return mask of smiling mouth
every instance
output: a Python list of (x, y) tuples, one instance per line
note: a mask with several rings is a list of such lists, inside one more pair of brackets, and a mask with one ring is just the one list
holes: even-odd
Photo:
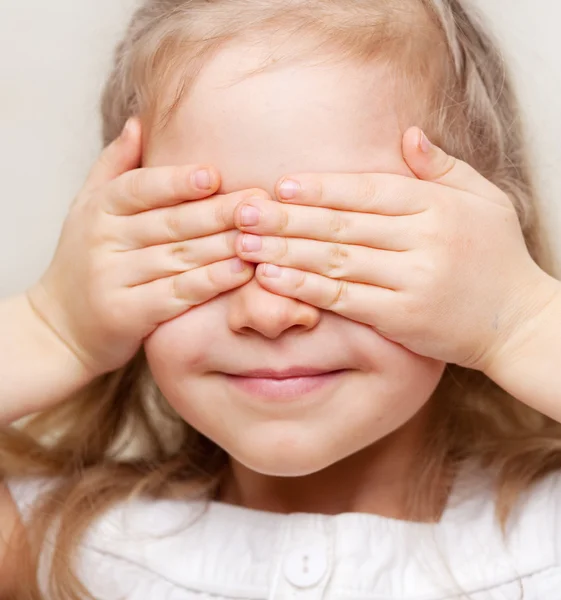
[(272, 379), (281, 380), (285, 379), (320, 376), (341, 371), (342, 370), (335, 370), (307, 367), (293, 367), (287, 369), (278, 371), (269, 369), (260, 369), (247, 371), (236, 374), (236, 376), (242, 377)]
[(330, 371), (324, 369), (302, 368), (292, 368), (280, 371), (264, 369), (243, 372), (235, 375), (226, 374), (228, 381), (239, 390), (253, 396), (266, 400), (287, 401), (294, 400), (321, 390), (334, 383), (350, 370), (345, 369)]

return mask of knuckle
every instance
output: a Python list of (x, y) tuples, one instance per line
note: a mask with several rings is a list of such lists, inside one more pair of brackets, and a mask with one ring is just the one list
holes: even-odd
[(282, 261), (288, 258), (290, 253), (290, 249), (289, 242), (287, 238), (280, 237), (275, 239), (275, 249), (273, 253), (273, 259), (277, 261)]
[(349, 227), (348, 219), (344, 217), (340, 211), (332, 211), (332, 213), (330, 214), (328, 226), (331, 237), (335, 242), (341, 242), (345, 239), (345, 234)]
[(317, 202), (320, 206), (324, 204), (327, 196), (324, 181), (319, 177), (311, 182), (311, 194), (317, 198)]
[(328, 307), (331, 310), (338, 310), (342, 309), (345, 305), (347, 301), (348, 293), (348, 282), (342, 280), (336, 282), (335, 292), (329, 302)]
[(222, 268), (220, 263), (216, 263), (209, 266), (204, 269), (206, 280), (208, 284), (209, 289), (213, 292), (220, 290), (224, 285), (224, 277)]
[(187, 299), (185, 296), (185, 286), (181, 285), (182, 281), (181, 276), (177, 275), (169, 278), (169, 288), (170, 286), (169, 294), (172, 299), (184, 303)]
[(299, 293), (306, 288), (307, 282), (307, 276), (305, 272), (300, 272), (296, 278), (295, 278), (293, 286), (296, 293), (297, 294)]
[(171, 258), (173, 263), (179, 263), (183, 270), (191, 270), (198, 267), (193, 247), (189, 242), (184, 242), (182, 243), (177, 243), (172, 245), (170, 249)]
[(346, 268), (349, 258), (349, 251), (345, 246), (337, 243), (331, 243), (329, 249), (327, 271), (328, 276), (332, 278), (337, 279), (344, 277), (346, 273)]
[(167, 236), (170, 241), (176, 241), (182, 239), (182, 222), (178, 210), (170, 209), (163, 212), (163, 216), (164, 224)]
[(410, 280), (414, 285), (417, 290), (424, 288), (432, 284), (436, 279), (438, 271), (436, 261), (424, 255), (419, 257), (412, 263), (409, 274)]
[(445, 203), (439, 203), (438, 207), (423, 214), (424, 222), (420, 229), (420, 234), (422, 241), (427, 245), (448, 245), (450, 241), (454, 236), (452, 224), (456, 220), (449, 214), (449, 210)]
[(441, 236), (441, 229), (434, 220), (432, 220), (424, 226), (419, 233), (421, 238), (422, 243), (427, 246), (431, 246), (435, 244), (440, 242)]
[(291, 221), (290, 220), (289, 212), (283, 208), (281, 208), (278, 215), (278, 228), (277, 226), (278, 233), (283, 234), (290, 230)]
[(410, 327), (414, 323), (418, 323), (421, 312), (418, 301), (415, 295), (410, 294), (402, 298), (400, 305), (400, 322), (405, 326)]

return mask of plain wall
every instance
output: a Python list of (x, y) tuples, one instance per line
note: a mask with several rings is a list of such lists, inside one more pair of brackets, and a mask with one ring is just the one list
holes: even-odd
[[(99, 95), (110, 64), (113, 48), (136, 1), (129, 0), (0, 0), (0, 173), (2, 184), (0, 223), (0, 296), (21, 291), (38, 279), (51, 259), (65, 214), (100, 150), (98, 107)], [(561, 4), (556, 0), (477, 0), (483, 10), (490, 17), (517, 79), (528, 124), (528, 132), (536, 160), (538, 180), (547, 204), (550, 225), (555, 234), (557, 249), (561, 257), (561, 184), (557, 166), (561, 161), (561, 116), (558, 111), (561, 88), (561, 37), (558, 32)]]

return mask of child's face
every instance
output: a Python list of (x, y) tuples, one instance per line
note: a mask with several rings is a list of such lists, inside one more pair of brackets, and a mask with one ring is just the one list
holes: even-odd
[[(409, 421), (429, 399), (443, 374), (444, 364), (415, 355), (381, 337), (367, 326), (266, 291), (254, 280), (240, 288), (213, 300), (160, 327), (145, 344), (151, 371), (165, 396), (182, 417), (249, 469), (271, 475), (297, 476), (316, 472), (374, 443)], [(392, 103), (389, 78), (381, 67), (306, 63), (284, 64), (248, 79), (232, 81), (247, 70), (257, 68), (272, 49), (251, 45), (227, 47), (207, 65), (164, 133), (147, 143), (145, 166), (199, 163), (214, 164), (223, 176), (222, 194), (258, 186), (272, 195), (276, 181), (283, 175), (305, 172), (384, 172), (410, 174), (401, 156), (401, 131)], [(292, 368), (346, 370), (334, 377), (317, 380), (323, 385), (295, 400), (266, 399), (233, 383), (225, 374), (240, 374), (263, 369), (281, 371)]]

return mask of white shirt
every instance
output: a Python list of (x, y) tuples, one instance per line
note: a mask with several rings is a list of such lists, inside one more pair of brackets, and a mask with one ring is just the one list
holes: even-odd
[[(561, 474), (555, 474), (534, 487), (517, 510), (504, 540), (495, 519), (493, 494), (487, 481), (470, 487), (470, 498), (461, 500), (462, 494), (456, 489), (440, 522), (436, 525), (405, 522), (362, 513), (349, 513), (333, 516), (300, 513), (285, 515), (247, 509), (221, 503), (134, 500), (115, 507), (92, 526), (80, 550), (81, 577), (96, 599), (109, 600), (435, 600), (561, 600)], [(39, 482), (12, 482), (8, 484), (25, 522), (28, 507), (38, 493)]]

